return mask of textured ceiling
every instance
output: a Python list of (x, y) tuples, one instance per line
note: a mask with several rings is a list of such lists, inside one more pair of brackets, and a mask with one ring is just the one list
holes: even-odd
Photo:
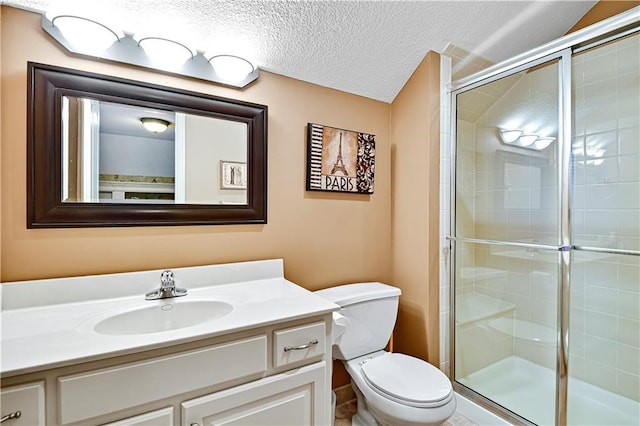
[(85, 0), (72, 2), (56, 0), (6, 0), (4, 4), (40, 12), (58, 8), (116, 26), (126, 32), (162, 36), (193, 45), (198, 50), (215, 53), (230, 53), (246, 57), (264, 70), (386, 102), (392, 101), (429, 50), (442, 53), (448, 45), (454, 45), (474, 54), (498, 62), (562, 36), (594, 5), (596, 1), (296, 1), (182, 0)]

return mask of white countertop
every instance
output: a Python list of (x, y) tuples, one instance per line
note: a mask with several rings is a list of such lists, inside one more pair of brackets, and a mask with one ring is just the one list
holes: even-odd
[[(177, 286), (187, 288), (188, 295), (177, 298), (149, 301), (144, 300), (144, 293), (159, 287), (160, 270), (131, 273), (2, 284), (1, 341), (1, 375), (5, 377), (62, 366), (194, 341), (280, 322), (324, 314), (337, 310), (338, 306), (285, 279), (281, 260), (262, 261), (188, 268), (174, 268)], [(97, 320), (119, 312), (154, 304), (179, 303), (195, 300), (214, 300), (226, 302), (233, 306), (232, 312), (215, 320), (189, 327), (156, 333), (128, 335), (105, 335), (96, 333), (93, 328)], [(101, 298), (100, 294), (114, 293), (134, 293), (110, 298)], [(49, 298), (58, 303), (45, 304), (41, 292), (50, 293)], [(76, 291), (83, 295), (84, 300), (79, 300)], [(60, 291), (70, 293), (66, 298)], [(154, 279), (157, 284), (150, 284)]]

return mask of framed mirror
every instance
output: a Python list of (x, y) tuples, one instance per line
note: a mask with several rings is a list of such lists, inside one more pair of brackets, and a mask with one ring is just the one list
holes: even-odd
[(267, 106), (129, 80), (29, 62), (28, 108), (27, 223), (28, 228), (237, 224), (266, 224), (267, 196)]

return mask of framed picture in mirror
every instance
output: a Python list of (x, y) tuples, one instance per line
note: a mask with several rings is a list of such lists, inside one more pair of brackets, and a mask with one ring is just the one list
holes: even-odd
[(220, 189), (233, 189), (242, 190), (246, 189), (247, 183), (247, 172), (246, 163), (242, 162), (226, 161), (220, 161), (220, 170), (221, 174), (220, 181)]

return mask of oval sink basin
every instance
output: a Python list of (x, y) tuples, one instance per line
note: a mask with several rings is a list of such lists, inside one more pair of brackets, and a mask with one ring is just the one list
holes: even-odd
[(218, 301), (178, 301), (155, 305), (127, 311), (110, 316), (97, 323), (94, 327), (94, 331), (100, 334), (113, 335), (127, 335), (156, 333), (175, 330), (202, 324), (229, 314), (234, 309), (230, 304)]

